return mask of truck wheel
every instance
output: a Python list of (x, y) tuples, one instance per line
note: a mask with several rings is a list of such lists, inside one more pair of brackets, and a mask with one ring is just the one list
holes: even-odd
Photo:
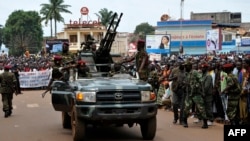
[(62, 112), (62, 125), (64, 129), (71, 129), (71, 119), (70, 115), (66, 112)]
[(156, 120), (156, 116), (154, 117), (153, 117), (149, 119), (147, 119), (141, 122), (140, 125), (141, 133), (144, 140), (153, 140), (155, 136), (156, 132), (157, 124)]
[(71, 113), (71, 123), (72, 129), (73, 141), (83, 141), (85, 137), (85, 134), (86, 126), (84, 121), (77, 117), (76, 109), (74, 105)]

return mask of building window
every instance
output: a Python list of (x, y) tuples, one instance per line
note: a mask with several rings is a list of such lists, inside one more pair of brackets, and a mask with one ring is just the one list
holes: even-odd
[(232, 41), (232, 35), (231, 34), (227, 34), (226, 36), (225, 34), (225, 38), (224, 41)]
[(75, 43), (77, 42), (77, 35), (72, 35), (68, 36), (70, 37), (70, 42)]

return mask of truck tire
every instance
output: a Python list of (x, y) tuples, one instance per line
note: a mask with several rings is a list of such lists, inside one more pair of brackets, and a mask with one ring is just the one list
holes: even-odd
[(86, 126), (84, 120), (81, 119), (77, 117), (76, 109), (75, 106), (73, 106), (71, 114), (71, 123), (72, 129), (73, 141), (83, 141), (85, 138), (85, 134)]
[(71, 119), (70, 115), (66, 112), (62, 112), (62, 125), (64, 129), (71, 129)]
[(144, 140), (153, 140), (155, 136), (156, 132), (157, 124), (156, 116), (152, 117), (153, 118), (143, 120), (140, 124), (141, 133)]

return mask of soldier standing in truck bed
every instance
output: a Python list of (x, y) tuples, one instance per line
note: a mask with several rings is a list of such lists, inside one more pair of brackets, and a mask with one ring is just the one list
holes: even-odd
[(139, 79), (142, 80), (146, 81), (148, 80), (149, 72), (148, 66), (149, 64), (149, 58), (147, 52), (145, 50), (145, 41), (143, 40), (138, 40), (137, 43), (137, 51), (138, 51), (135, 56), (129, 59), (127, 59), (123, 62), (125, 63), (126, 62), (130, 62), (134, 60), (136, 60), (136, 66), (137, 72), (139, 76)]
[(61, 80), (63, 77), (62, 68), (63, 70), (62, 64), (61, 66), (62, 57), (58, 55), (57, 54), (54, 58), (54, 65), (52, 69), (52, 76), (49, 82), (47, 89), (47, 91), (49, 91), (53, 82), (53, 81), (57, 80)]
[(71, 62), (75, 60), (74, 54), (69, 52), (69, 43), (65, 42), (63, 42), (62, 49), (62, 54), (61, 52), (62, 59), (62, 63), (66, 63)]

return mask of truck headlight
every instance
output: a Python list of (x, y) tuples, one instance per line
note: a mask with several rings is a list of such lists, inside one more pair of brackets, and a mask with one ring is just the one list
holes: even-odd
[(76, 95), (76, 99), (77, 101), (92, 102), (96, 102), (96, 92), (77, 92)]
[(142, 102), (155, 101), (156, 99), (156, 94), (154, 92), (148, 91), (141, 91), (141, 98)]

